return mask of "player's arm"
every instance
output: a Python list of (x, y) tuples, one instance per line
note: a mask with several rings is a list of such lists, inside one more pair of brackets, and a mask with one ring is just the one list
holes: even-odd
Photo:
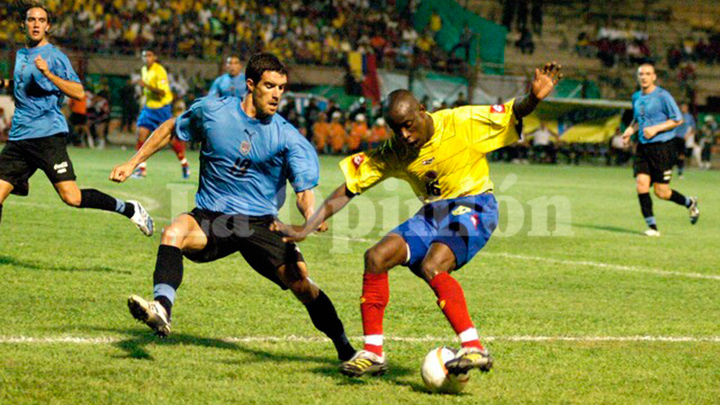
[[(315, 197), (314, 193), (312, 189), (301, 191), (296, 193), (296, 204), (299, 211), (303, 216), (307, 222), (311, 218), (315, 211), (314, 207), (315, 205)], [(328, 227), (326, 223), (322, 222), (316, 230), (320, 232), (324, 232), (327, 231)]]
[(323, 203), (318, 210), (307, 220), (305, 224), (300, 226), (296, 225), (287, 225), (276, 221), (270, 228), (274, 231), (279, 231), (287, 235), (283, 240), (287, 242), (298, 242), (304, 240), (309, 234), (318, 229), (328, 219), (345, 207), (348, 203), (355, 195), (347, 189), (346, 184), (343, 184), (334, 191)]
[(85, 95), (84, 89), (81, 83), (63, 79), (52, 73), (47, 62), (39, 54), (34, 61), (36, 68), (61, 91), (65, 95), (76, 100), (81, 100)]
[(164, 97), (165, 93), (165, 90), (159, 87), (154, 87), (148, 83), (147, 83), (142, 80), (140, 82), (140, 86), (143, 87), (159, 97)]
[(681, 119), (677, 121), (673, 119), (670, 119), (665, 122), (644, 128), (643, 132), (643, 136), (648, 139), (652, 138), (658, 134), (671, 130), (677, 127), (683, 123), (683, 120)]
[(553, 90), (555, 86), (563, 76), (561, 72), (561, 65), (556, 62), (552, 62), (545, 65), (542, 69), (535, 69), (535, 75), (531, 85), (531, 92), (525, 96), (516, 101), (513, 106), (513, 111), (517, 118), (520, 119), (532, 113), (537, 107), (541, 100), (545, 99)]
[(145, 162), (153, 155), (168, 145), (172, 137), (175, 133), (175, 118), (171, 118), (163, 123), (154, 131), (137, 152), (130, 160), (115, 167), (112, 171), (109, 179), (116, 182), (124, 182), (132, 173), (135, 168), (141, 163)]

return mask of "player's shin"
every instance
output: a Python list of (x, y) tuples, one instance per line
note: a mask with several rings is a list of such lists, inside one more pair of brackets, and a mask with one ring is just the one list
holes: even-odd
[(79, 208), (90, 208), (116, 212), (121, 214), (129, 218), (133, 216), (135, 212), (133, 204), (126, 204), (126, 202), (103, 193), (95, 189), (81, 189), (81, 200)]
[(171, 310), (175, 300), (176, 292), (182, 282), (183, 274), (183, 258), (181, 250), (177, 247), (166, 245), (160, 245), (158, 250), (155, 270), (153, 275), (154, 289), (154, 299), (158, 301), (166, 310), (169, 318), (171, 314)]
[(656, 220), (653, 214), (653, 207), (651, 198), (649, 193), (642, 193), (637, 195), (638, 196), (642, 214), (648, 226), (652, 229), (657, 230)]
[(361, 301), (361, 310), (365, 343), (364, 350), (372, 352), (380, 356), (383, 356), (383, 321), (385, 309), (389, 301), (389, 285), (387, 273), (376, 274), (372, 273), (365, 273), (363, 277), (363, 289)]
[(447, 272), (443, 272), (434, 277), (429, 283), (438, 298), (438, 305), (456, 333), (461, 341), (462, 347), (475, 347), (482, 350), (483, 347), (479, 340), (477, 332), (471, 320), (468, 310), (463, 290), (459, 283)]
[(342, 321), (339, 318), (332, 302), (321, 289), (316, 299), (309, 303), (305, 304), (314, 326), (320, 331), (326, 334), (332, 341), (338, 353), (338, 358), (342, 361), (347, 361), (354, 355), (355, 350), (350, 343), (346, 335)]
[(683, 195), (675, 190), (672, 190), (669, 200), (676, 203), (677, 204), (686, 207), (690, 207), (691, 203), (691, 199)]

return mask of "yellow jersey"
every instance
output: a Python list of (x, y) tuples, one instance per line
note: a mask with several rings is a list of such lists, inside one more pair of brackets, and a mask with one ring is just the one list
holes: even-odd
[(158, 109), (166, 106), (172, 103), (173, 99), (166, 70), (163, 66), (156, 62), (148, 70), (147, 66), (143, 66), (141, 72), (142, 80), (148, 85), (154, 88), (160, 89), (164, 91), (164, 95), (161, 97), (146, 88), (143, 89), (147, 107), (151, 109)]
[(366, 153), (358, 153), (340, 161), (340, 167), (344, 174), (348, 191), (358, 195), (389, 177), (399, 178), (408, 182), (417, 196), (426, 203), (434, 201), (493, 192), (493, 184), (489, 178), (489, 169), (486, 154), (515, 142), (519, 139), (518, 120), (512, 110), (514, 99), (505, 104), (489, 106), (467, 106), (440, 111), (430, 114), (434, 124), (434, 134), (419, 150), (409, 147), (393, 136), (376, 149)]

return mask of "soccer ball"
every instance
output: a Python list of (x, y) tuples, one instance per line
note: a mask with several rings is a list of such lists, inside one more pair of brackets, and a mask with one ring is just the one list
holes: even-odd
[(456, 350), (444, 346), (433, 349), (425, 356), (421, 369), (421, 375), (425, 385), (431, 392), (456, 394), (462, 391), (469, 380), (469, 374), (465, 373), (461, 374), (455, 374), (449, 373), (445, 366), (446, 362), (455, 358)]

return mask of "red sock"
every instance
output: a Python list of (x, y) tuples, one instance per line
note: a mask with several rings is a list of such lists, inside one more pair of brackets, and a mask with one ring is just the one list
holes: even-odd
[(145, 143), (139, 140), (136, 143), (136, 150), (139, 150), (142, 146)]
[[(174, 151), (176, 154), (177, 158), (182, 162), (185, 158), (185, 143), (182, 141), (177, 139), (173, 139), (171, 142), (171, 146)], [(186, 161), (185, 164), (187, 164)]]
[(364, 349), (380, 356), (383, 354), (383, 321), (385, 309), (389, 301), (389, 286), (387, 273), (379, 274), (366, 273), (363, 277), (363, 291), (361, 299), (361, 310), (365, 342)]
[(459, 283), (448, 273), (444, 272), (437, 275), (430, 281), (430, 285), (438, 298), (437, 303), (450, 323), (453, 329), (460, 339), (463, 347), (475, 347), (484, 349), (478, 338), (476, 331), (469, 315), (463, 290)]

